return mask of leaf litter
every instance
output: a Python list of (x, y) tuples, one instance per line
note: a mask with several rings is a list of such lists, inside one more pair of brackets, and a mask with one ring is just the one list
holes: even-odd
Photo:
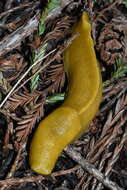
[[(39, 0), (35, 1), (24, 0), (20, 1), (15, 0), (7, 1), (0, 3), (0, 17), (1, 21), (0, 26), (0, 99), (2, 105), (0, 111), (1, 115), (0, 126), (1, 124), (0, 135), (0, 186), (1, 190), (28, 189), (74, 189), (97, 190), (109, 188), (110, 189), (126, 189), (127, 185), (126, 177), (127, 137), (127, 65), (127, 12), (126, 3), (119, 0), (113, 1), (107, 1), (101, 0), (95, 1), (89, 0), (69, 1), (61, 0), (60, 2), (56, 0), (48, 1)], [(53, 172), (50, 176), (44, 176), (34, 173), (30, 168), (28, 162), (28, 153), (30, 140), (40, 120), (55, 108), (60, 105), (64, 98), (68, 82), (64, 71), (62, 55), (64, 50), (76, 36), (71, 36), (71, 28), (79, 19), (83, 9), (87, 10), (90, 16), (92, 27), (92, 34), (95, 45), (96, 52), (101, 68), (103, 80), (103, 97), (99, 112), (90, 125), (89, 131), (71, 145), (67, 147), (60, 157)], [(38, 59), (37, 65), (29, 69)], [(13, 87), (16, 88), (6, 97)], [(17, 82), (22, 78), (21, 83)], [(122, 160), (124, 160), (124, 164), (121, 164)], [(44, 52), (41, 55), (42, 48)]]

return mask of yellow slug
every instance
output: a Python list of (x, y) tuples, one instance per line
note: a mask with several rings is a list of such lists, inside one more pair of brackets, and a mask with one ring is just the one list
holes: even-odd
[(102, 83), (100, 71), (99, 67), (98, 62), (95, 55), (94, 46), (91, 36), (91, 26), (87, 14), (84, 12), (79, 22), (73, 30), (73, 34), (78, 33), (78, 37), (74, 39), (71, 45), (67, 49), (64, 54), (64, 62), (65, 70), (68, 76), (69, 83), (67, 95), (63, 104), (46, 117), (45, 119), (41, 121), (36, 131), (31, 143), (30, 150), (30, 165), (33, 170), (39, 173), (44, 174), (50, 174), (53, 169), (58, 158), (60, 154), (66, 146), (88, 129), (88, 125), (95, 115), (98, 109), (101, 100), (102, 92)]

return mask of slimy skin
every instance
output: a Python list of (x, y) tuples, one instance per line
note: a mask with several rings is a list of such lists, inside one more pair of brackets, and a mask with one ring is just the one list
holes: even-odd
[(51, 173), (59, 156), (65, 147), (72, 142), (88, 129), (88, 125), (95, 115), (98, 109), (101, 100), (102, 92), (102, 81), (99, 67), (97, 59), (95, 54), (93, 41), (91, 37), (91, 26), (87, 14), (83, 13), (81, 18), (79, 22), (73, 30), (73, 34), (78, 33), (78, 37), (74, 39), (72, 43), (66, 50), (64, 54), (64, 64), (65, 70), (68, 76), (69, 83), (67, 95), (63, 104), (46, 117), (45, 119), (41, 121), (36, 131), (31, 143), (29, 161), (30, 159), (30, 165), (33, 170), (39, 173), (47, 175)]
[(37, 127), (37, 132), (35, 132), (35, 135), (32, 141), (30, 152), (30, 164), (32, 169), (39, 173), (44, 174), (50, 174), (53, 168), (58, 157), (64, 148), (68, 144), (73, 140), (74, 140), (79, 133), (81, 129), (80, 119), (77, 113), (73, 108), (67, 107), (61, 107), (57, 109), (53, 112), (54, 113), (48, 115), (39, 125), (38, 129)]

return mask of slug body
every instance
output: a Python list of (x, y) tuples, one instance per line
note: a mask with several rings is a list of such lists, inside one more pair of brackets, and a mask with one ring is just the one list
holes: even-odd
[(98, 109), (101, 100), (102, 92), (102, 83), (100, 71), (98, 63), (96, 57), (94, 49), (94, 45), (91, 36), (91, 26), (87, 14), (83, 13), (81, 18), (79, 22), (73, 30), (73, 34), (78, 33), (78, 37), (75, 38), (72, 43), (67, 49), (64, 54), (64, 62), (65, 70), (68, 76), (69, 83), (67, 95), (63, 104), (46, 117), (45, 119), (41, 121), (36, 131), (31, 143), (30, 150), (30, 164), (32, 169), (37, 172), (43, 174), (50, 174), (56, 163), (58, 157), (65, 147), (82, 134), (88, 127), (88, 125), (95, 115)]

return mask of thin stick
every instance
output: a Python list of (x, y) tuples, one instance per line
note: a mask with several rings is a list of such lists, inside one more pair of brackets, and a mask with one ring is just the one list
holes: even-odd
[[(14, 185), (15, 186), (16, 186), (22, 183), (31, 183), (41, 181), (46, 179), (44, 176), (40, 175), (36, 176), (29, 176), (21, 178), (8, 178), (4, 180), (0, 180), (0, 188), (2, 188), (2, 186), (6, 188), (6, 187)], [(73, 172), (81, 168), (82, 167), (78, 165), (73, 168), (66, 170), (55, 172), (51, 174), (51, 177), (55, 177), (65, 175)]]
[(43, 57), (41, 58), (43, 59), (38, 60), (28, 68), (28, 69), (22, 76), (10, 91), (0, 105), (0, 108), (4, 105), (7, 100), (11, 95), (18, 85), (24, 78), (29, 72), (32, 68), (40, 62), (44, 60), (46, 58), (51, 54), (57, 50), (55, 49), (53, 50)]
[(51, 61), (48, 62), (48, 63), (44, 65), (36, 72), (30, 77), (25, 81), (23, 81), (25, 82), (21, 84), (14, 92), (16, 92), (21, 88), (35, 76), (38, 74), (44, 69), (48, 66), (50, 65)]
[(122, 188), (118, 186), (115, 182), (112, 181), (102, 173), (98, 170), (97, 170), (93, 164), (91, 164), (86, 160), (82, 157), (80, 153), (74, 150), (73, 149), (70, 145), (69, 147), (65, 149), (66, 153), (75, 161), (79, 164), (88, 172), (102, 183), (107, 187), (112, 190), (123, 190)]
[(30, 3), (26, 3), (21, 5), (8, 10), (3, 12), (0, 14), (0, 18), (8, 14), (18, 10), (19, 9), (27, 7), (33, 4), (33, 2), (28, 2)]

